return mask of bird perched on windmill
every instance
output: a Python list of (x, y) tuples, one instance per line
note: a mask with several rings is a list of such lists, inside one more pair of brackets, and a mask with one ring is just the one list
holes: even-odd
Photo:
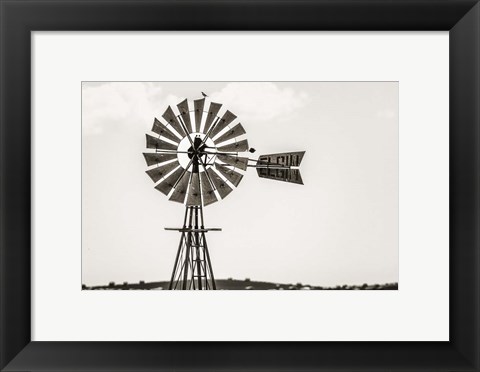
[(247, 168), (255, 168), (259, 177), (298, 184), (303, 184), (299, 168), (305, 151), (260, 155), (256, 160), (240, 154), (247, 152), (255, 152), (254, 148), (249, 148), (244, 127), (237, 120), (237, 116), (218, 103), (206, 101), (207, 94), (201, 91), (203, 98), (190, 102), (186, 99), (176, 105), (176, 111), (170, 106), (166, 109), (160, 120), (155, 118), (152, 129), (154, 135), (146, 134), (146, 147), (152, 151), (143, 154), (149, 168), (146, 172), (155, 183), (155, 188), (167, 196), (169, 200), (184, 204), (186, 208), (182, 227), (165, 229), (179, 231), (181, 236), (168, 289), (216, 289), (214, 275), (206, 238), (206, 234), (211, 231), (221, 231), (221, 228), (205, 228), (204, 223), (203, 208), (228, 196), (239, 185)]

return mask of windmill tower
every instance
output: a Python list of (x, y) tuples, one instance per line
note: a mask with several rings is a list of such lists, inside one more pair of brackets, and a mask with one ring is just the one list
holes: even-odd
[(177, 104), (177, 113), (169, 106), (162, 116), (162, 121), (155, 118), (152, 129), (154, 135), (146, 134), (146, 147), (155, 151), (144, 153), (145, 160), (149, 168), (146, 172), (155, 183), (155, 188), (167, 196), (171, 200), (185, 205), (185, 213), (182, 227), (164, 229), (178, 231), (181, 235), (169, 286), (169, 289), (216, 289), (213, 270), (206, 238), (208, 231), (221, 231), (221, 228), (206, 228), (204, 224), (203, 208), (228, 196), (240, 183), (247, 168), (256, 168), (259, 177), (292, 183), (303, 184), (299, 167), (305, 152), (297, 152), (262, 155), (257, 159), (251, 159), (246, 155), (240, 157), (240, 153), (254, 152), (254, 149), (249, 149), (248, 142), (244, 137), (246, 132), (241, 123), (236, 122), (237, 116), (230, 111), (222, 109), (222, 104), (208, 101), (204, 98), (190, 102), (186, 99)]

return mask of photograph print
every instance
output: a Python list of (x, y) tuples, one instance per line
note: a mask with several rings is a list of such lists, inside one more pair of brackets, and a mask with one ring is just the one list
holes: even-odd
[(82, 86), (82, 290), (397, 290), (399, 285), (398, 234), (398, 82), (83, 82)]

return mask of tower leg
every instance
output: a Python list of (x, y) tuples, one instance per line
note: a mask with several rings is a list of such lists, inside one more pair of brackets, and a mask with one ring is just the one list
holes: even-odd
[[(216, 285), (213, 272), (213, 266), (212, 268), (210, 257), (206, 240), (205, 232), (202, 232), (202, 236), (204, 248), (204, 257), (205, 257), (211, 280), (211, 288), (216, 291)], [(201, 208), (200, 207), (201, 227), (202, 231), (204, 228), (204, 224), (203, 209)], [(209, 285), (208, 280), (206, 283), (207, 287)]]
[[(192, 235), (191, 237), (191, 232), (187, 232), (186, 235), (185, 256), (183, 268), (183, 277), (182, 288), (183, 290), (187, 289), (188, 279), (188, 273), (190, 265), (191, 241)], [(187, 211), (189, 215), (189, 218), (188, 229), (192, 229), (192, 211), (190, 207), (187, 207)], [(193, 268), (192, 266), (192, 270), (193, 272)]]
[(195, 289), (201, 290), (208, 289), (216, 289), (214, 276), (206, 239), (206, 229), (204, 228), (203, 211), (201, 206), (187, 206), (186, 208), (183, 227), (177, 230), (181, 232), (181, 236), (169, 285), (169, 290), (182, 289), (182, 290)]
[[(209, 272), (210, 277), (211, 287), (213, 290), (216, 290), (216, 286), (214, 277), (213, 270), (211, 263), (207, 245), (204, 233), (203, 235), (204, 243), (204, 252), (206, 260), (207, 265)], [(209, 284), (207, 280), (207, 285)]]
[[(203, 272), (201, 262), (202, 262), (201, 251), (201, 244), (200, 239), (199, 240), (200, 235), (198, 231), (194, 233), (195, 239), (195, 248), (196, 258), (195, 260), (197, 272), (196, 278), (197, 276), (197, 289), (202, 290), (202, 280), (203, 276), (202, 274)], [(198, 222), (198, 208), (195, 208), (195, 228), (197, 231), (199, 227)]]
[[(176, 273), (178, 268), (179, 260), (183, 246), (185, 238), (185, 234), (186, 233), (182, 232), (180, 241), (176, 257), (175, 262), (172, 273), (171, 278), (168, 289), (170, 290), (174, 289), (173, 285), (175, 281)], [(183, 227), (184, 229), (188, 226), (186, 226), (188, 214), (188, 207), (185, 212)]]

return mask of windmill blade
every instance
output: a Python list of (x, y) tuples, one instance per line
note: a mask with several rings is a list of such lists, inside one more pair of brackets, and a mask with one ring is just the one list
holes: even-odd
[(178, 179), (183, 175), (184, 169), (180, 167), (171, 174), (164, 180), (162, 182), (155, 186), (156, 189), (160, 191), (164, 194), (168, 196), (169, 193), (173, 188)]
[(213, 138), (237, 118), (237, 116), (227, 110), (223, 116), (212, 130), (211, 135), (210, 133), (210, 138)]
[(177, 136), (172, 133), (167, 127), (166, 125), (161, 122), (156, 118), (155, 117), (154, 123), (152, 129), (152, 131), (178, 144), (179, 140)]
[(283, 153), (260, 155), (257, 161), (257, 165), (268, 164), (270, 165), (275, 164), (286, 166), (292, 166), (296, 167), (300, 166), (300, 164), (304, 156), (305, 151), (301, 151), (297, 152), (293, 152)]
[(212, 186), (208, 180), (207, 175), (206, 177), (205, 172), (200, 172), (199, 175), (200, 175), (200, 179), (202, 191), (203, 200), (204, 206), (206, 206), (218, 201), (218, 200)]
[(199, 174), (197, 173), (192, 173), (189, 190), (188, 189), (188, 193), (186, 205), (189, 206), (194, 206), (201, 205), (201, 194), (200, 183)]
[(221, 152), (243, 152), (247, 151), (249, 147), (248, 145), (248, 141), (246, 139), (241, 141), (230, 144), (224, 146), (218, 147), (218, 151)]
[(154, 137), (148, 134), (146, 134), (146, 147), (151, 149), (166, 150), (170, 150), (177, 151), (177, 146), (168, 142), (162, 140)]
[(162, 116), (177, 132), (177, 133), (183, 137), (187, 135), (186, 134), (183, 128), (179, 122), (172, 108), (169, 106), (165, 112)]
[(200, 132), (201, 120), (202, 120), (203, 112), (205, 101), (205, 99), (200, 99), (198, 100), (194, 100), (195, 123), (195, 130), (196, 132)]
[(216, 162), (215, 165), (216, 169), (219, 170), (222, 175), (235, 186), (239, 186), (238, 185), (243, 177), (241, 174), (223, 165)]
[(159, 165), (159, 166), (152, 169), (146, 171), (146, 172), (155, 183), (165, 176), (174, 169), (180, 165), (178, 161), (173, 161), (173, 162), (165, 164)]
[(303, 185), (303, 181), (299, 169), (292, 169), (284, 168), (286, 169), (270, 168), (257, 168), (257, 172), (258, 176), (262, 178), (266, 178), (279, 181), (294, 183)]
[(190, 177), (190, 172), (186, 172), (179, 176), (182, 178), (180, 180), (175, 187), (174, 191), (169, 199), (169, 200), (181, 203), (184, 203), (187, 193), (188, 185)]
[(204, 131), (204, 133), (207, 133), (211, 126), (219, 111), (222, 106), (222, 104), (220, 104), (212, 102), (210, 104), (206, 119)]
[(238, 157), (234, 155), (222, 155), (220, 154), (216, 156), (219, 160), (227, 164), (234, 166), (239, 169), (246, 170), (247, 168), (248, 162), (248, 158), (244, 157)]
[(180, 115), (189, 133), (192, 133), (192, 127), (191, 123), (189, 110), (187, 98), (185, 100), (178, 104), (177, 107), (180, 113)]
[(246, 133), (246, 132), (242, 125), (239, 123), (224, 134), (214, 141), (215, 144), (221, 143), (239, 136)]
[(165, 162), (176, 158), (177, 156), (176, 154), (160, 153), (143, 153), (146, 162), (148, 166), (152, 166), (152, 165)]
[(223, 180), (220, 177), (212, 168), (208, 168), (210, 169), (207, 169), (207, 172), (215, 187), (215, 188), (219, 193), (222, 199), (224, 199), (232, 190), (232, 188)]

